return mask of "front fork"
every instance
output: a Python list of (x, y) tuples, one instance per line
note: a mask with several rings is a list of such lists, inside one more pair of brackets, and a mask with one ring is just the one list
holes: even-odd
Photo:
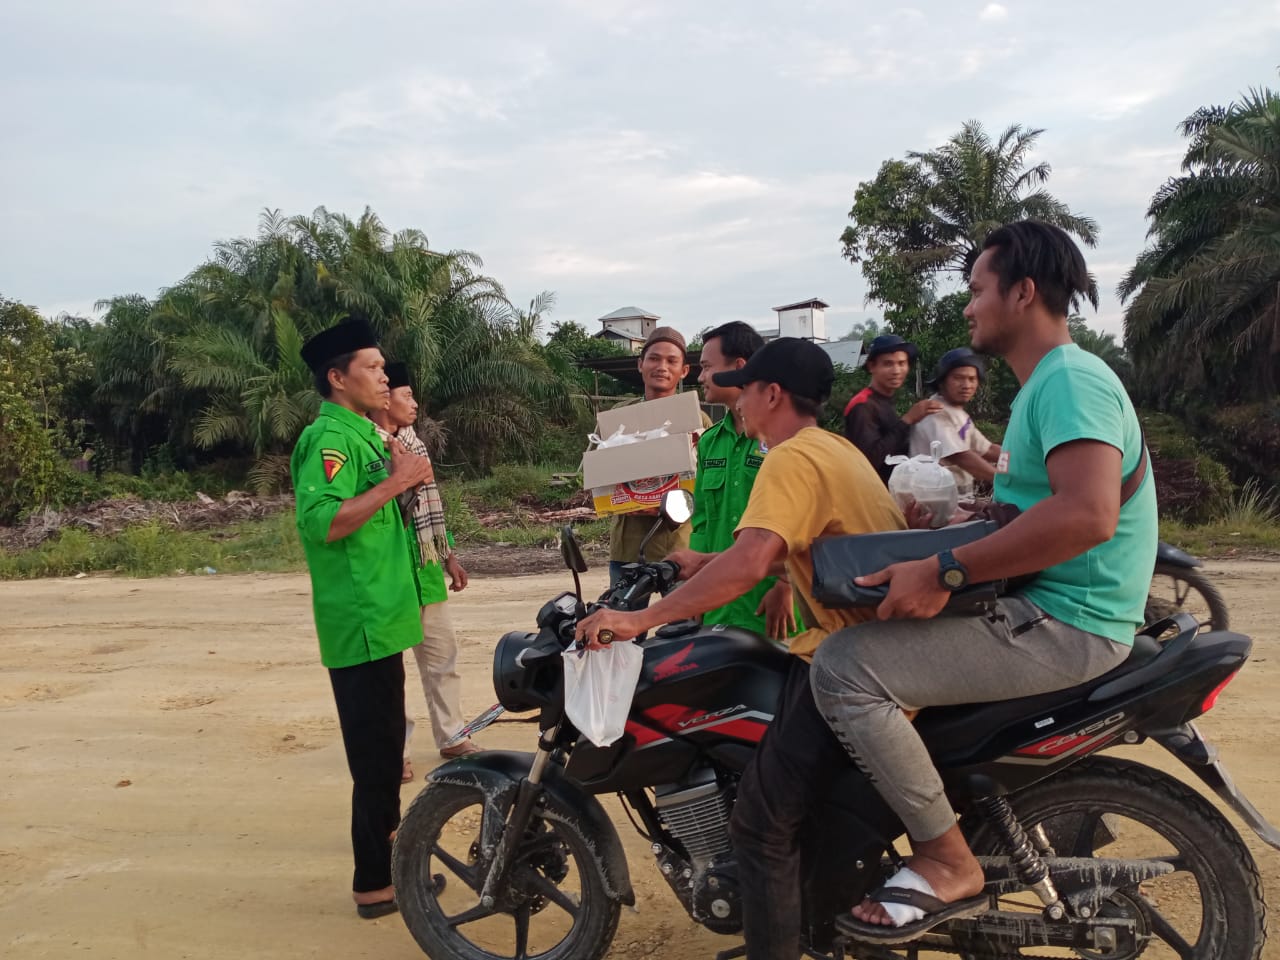
[(1263, 841), (1273, 848), (1280, 849), (1280, 831), (1268, 821), (1238, 789), (1220, 760), (1216, 747), (1207, 741), (1193, 723), (1188, 722), (1177, 727), (1155, 731), (1143, 731), (1152, 739), (1168, 750), (1190, 769), (1225, 803), (1238, 814)]
[(533, 811), (544, 791), (542, 781), (551, 758), (562, 723), (558, 723), (542, 732), (529, 774), (520, 781), (511, 811), (506, 821), (504, 832), (488, 871), (480, 895), (481, 905), (487, 909), (495, 909), (498, 891), (503, 889), (507, 881), (515, 852), (532, 817)]

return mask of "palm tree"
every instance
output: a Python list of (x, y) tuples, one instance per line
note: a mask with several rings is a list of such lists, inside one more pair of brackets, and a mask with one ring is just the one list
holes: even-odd
[(1228, 401), (1275, 394), (1280, 353), (1280, 92), (1262, 88), (1225, 107), (1203, 107), (1182, 123), (1181, 130), (1190, 140), (1181, 176), (1172, 178), (1157, 192), (1148, 211), (1150, 244), (1118, 288), (1123, 300), (1130, 301), (1125, 316), (1125, 337), (1143, 388), (1153, 400), (1165, 406), (1177, 390), (1203, 386), (1215, 400)]
[[(1098, 229), (1094, 220), (1076, 214), (1044, 188), (1052, 169), (1047, 162), (1030, 163), (1031, 154), (1043, 130), (1010, 125), (994, 142), (977, 121), (969, 121), (943, 145), (930, 151), (908, 153), (906, 160), (890, 160), (882, 165), (875, 180), (859, 184), (849, 218), (855, 222), (842, 233), (843, 257), (861, 265), (873, 298), (889, 305), (888, 318), (921, 320), (932, 297), (935, 278), (950, 273), (967, 279), (988, 234), (1005, 223), (1034, 218), (1060, 227), (1091, 248), (1097, 243)], [(1089, 299), (1097, 307), (1097, 284), (1091, 284)]]
[(1117, 342), (1114, 334), (1097, 331), (1088, 326), (1083, 317), (1073, 315), (1067, 319), (1072, 339), (1080, 348), (1102, 359), (1123, 382), (1128, 383), (1132, 376), (1132, 365), (1122, 345)]
[(554, 301), (548, 293), (535, 298), (527, 314), (514, 309), (497, 281), (480, 273), (481, 260), (467, 251), (434, 252), (421, 232), (409, 230), (392, 235), (370, 209), (357, 220), (319, 208), (309, 217), (284, 218), (276, 211), (264, 211), (256, 238), (217, 243), (213, 258), (164, 294), (155, 312), (183, 332), (172, 345), (166, 366), (186, 387), (208, 398), (194, 422), (193, 440), (204, 449), (229, 446), (252, 452), (259, 462), (252, 478), (261, 486), (274, 486), (286, 476), (287, 453), (303, 427), (312, 419), (320, 401), (298, 351), (306, 338), (356, 310), (369, 317), (388, 356), (406, 363), (425, 407), (435, 419), (432, 435), (449, 440), (452, 457), (484, 467), (503, 450), (529, 450), (544, 418), (565, 415), (568, 392), (545, 359), (536, 338), (540, 319)]

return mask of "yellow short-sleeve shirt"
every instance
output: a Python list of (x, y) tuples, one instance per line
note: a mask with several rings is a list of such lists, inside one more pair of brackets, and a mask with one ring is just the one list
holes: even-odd
[(847, 439), (815, 426), (806, 428), (768, 451), (735, 534), (749, 528), (765, 529), (781, 537), (787, 545), (786, 567), (794, 590), (800, 595), (815, 623), (790, 641), (790, 652), (808, 661), (826, 636), (835, 630), (874, 618), (874, 608), (825, 608), (813, 598), (812, 543), (820, 537), (905, 529), (905, 519), (870, 463)]

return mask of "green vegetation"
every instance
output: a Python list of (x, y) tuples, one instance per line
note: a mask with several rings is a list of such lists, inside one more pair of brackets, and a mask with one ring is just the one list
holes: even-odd
[[(77, 527), (67, 527), (36, 548), (11, 554), (0, 551), (0, 580), (108, 572), (144, 578), (185, 573), (198, 575), (210, 567), (219, 574), (299, 571), (306, 568), (292, 513), (288, 509), (262, 520), (250, 521), (220, 529), (200, 531), (178, 530), (155, 522), (134, 526), (112, 535), (96, 535)], [(548, 487), (552, 468), (506, 464), (484, 479), (447, 481), (441, 486), (450, 528), (465, 559), (466, 547), (505, 544), (522, 547), (545, 547), (557, 544), (561, 523), (543, 522), (535, 511), (540, 508), (564, 509), (579, 492), (576, 486)], [(572, 523), (579, 536), (588, 543), (607, 541), (609, 520), (589, 519)], [(150, 493), (174, 492), (185, 475), (170, 475), (174, 487), (149, 486)], [(477, 513), (493, 518), (483, 525), (477, 518)], [(187, 499), (189, 495), (167, 499)]]
[(0, 524), (41, 508), (85, 502), (103, 493), (85, 474), (193, 471), (221, 461), (238, 480), (262, 491), (288, 489), (288, 455), (301, 429), (313, 418), (320, 402), (298, 350), (309, 336), (357, 312), (370, 318), (388, 355), (407, 363), (425, 416), (420, 429), (435, 454), (475, 476), (500, 463), (568, 459), (581, 453), (587, 385), (573, 360), (601, 349), (582, 329), (566, 325), (543, 344), (541, 328), (555, 298), (544, 291), (523, 310), (512, 305), (498, 280), (480, 273), (480, 257), (465, 251), (440, 252), (416, 229), (393, 233), (368, 209), (356, 220), (320, 208), (308, 217), (264, 211), (256, 236), (217, 242), (209, 259), (153, 300), (132, 293), (103, 300), (101, 323), (66, 316), (47, 320), (22, 303), (0, 299)]
[(1163, 409), (1218, 406), (1262, 399), (1274, 401), (1280, 369), (1275, 320), (1280, 306), (1280, 92), (1261, 88), (1226, 106), (1200, 107), (1180, 127), (1189, 142), (1181, 176), (1171, 178), (1156, 192), (1148, 211), (1150, 244), (1120, 286), (1121, 296), (1130, 301), (1125, 315), (1126, 343), (1134, 362), (1141, 399)]

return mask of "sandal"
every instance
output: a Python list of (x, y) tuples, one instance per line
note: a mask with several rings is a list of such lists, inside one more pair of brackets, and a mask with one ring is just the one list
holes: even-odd
[(414, 773), (410, 759), (406, 757), (403, 759), (402, 770), (402, 776), (401, 783), (407, 783), (412, 782), (414, 778)]
[(468, 738), (458, 743), (440, 750), (440, 755), (446, 759), (454, 759), (477, 753), (482, 752), (481, 748)]
[(984, 893), (948, 903), (940, 900), (934, 895), (931, 885), (917, 873), (904, 867), (883, 886), (867, 894), (866, 899), (885, 905), (901, 905), (921, 914), (918, 918), (894, 925), (873, 924), (858, 920), (850, 914), (843, 914), (834, 921), (839, 931), (854, 940), (890, 945), (907, 942), (917, 938), (950, 920), (969, 918), (985, 912), (990, 908), (989, 897)]

